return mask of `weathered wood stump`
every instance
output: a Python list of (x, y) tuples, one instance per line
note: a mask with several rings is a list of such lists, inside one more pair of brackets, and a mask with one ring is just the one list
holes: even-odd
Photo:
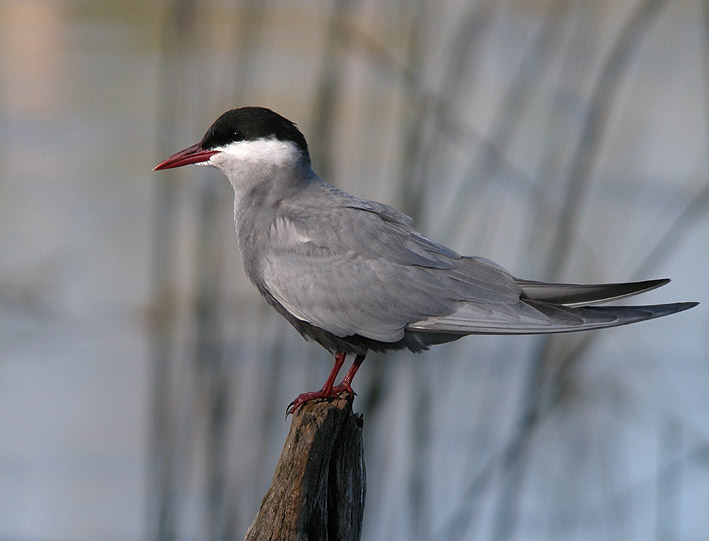
[(360, 539), (365, 499), (365, 470), (362, 439), (363, 417), (352, 412), (352, 395), (343, 395), (332, 401), (311, 401), (299, 408), (295, 414), (270, 486), (262, 502), (259, 512), (246, 534), (246, 541), (285, 540), (331, 541)]

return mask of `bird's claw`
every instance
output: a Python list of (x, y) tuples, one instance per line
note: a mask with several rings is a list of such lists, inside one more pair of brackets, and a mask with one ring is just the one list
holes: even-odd
[(289, 414), (290, 415), (295, 413), (297, 409), (307, 402), (314, 400), (331, 400), (343, 393), (348, 393), (357, 396), (357, 393), (354, 392), (349, 383), (341, 383), (328, 391), (324, 390), (302, 393), (295, 398), (286, 408), (286, 420)]
[(321, 399), (325, 399), (330, 398), (330, 394), (322, 390), (318, 391), (302, 393), (295, 398), (288, 406), (286, 410), (286, 419), (288, 415), (294, 414), (297, 409), (307, 402), (312, 400)]

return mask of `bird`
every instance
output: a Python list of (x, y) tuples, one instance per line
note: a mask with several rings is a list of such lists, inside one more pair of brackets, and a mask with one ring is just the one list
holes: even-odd
[[(465, 256), (417, 232), (410, 217), (388, 205), (356, 197), (323, 180), (314, 172), (306, 139), (295, 123), (267, 108), (250, 106), (231, 109), (217, 118), (198, 143), (181, 150), (154, 167), (154, 172), (192, 164), (217, 168), (225, 175), (233, 187), (236, 237), (246, 275), (269, 304), (305, 338), (314, 340), (334, 355), (334, 366), (321, 390), (301, 394), (285, 409), (288, 416), (309, 400), (331, 399), (342, 393), (353, 393), (352, 381), (368, 352), (406, 349), (418, 353), (436, 345), (479, 334), (541, 334), (591, 330), (629, 324), (678, 313), (698, 305), (694, 302), (635, 306), (596, 306), (603, 303), (639, 294), (668, 284), (669, 278), (634, 282), (586, 284), (549, 283), (516, 278), (501, 266), (483, 257)], [(334, 384), (347, 355), (354, 355), (353, 363), (339, 384)]]

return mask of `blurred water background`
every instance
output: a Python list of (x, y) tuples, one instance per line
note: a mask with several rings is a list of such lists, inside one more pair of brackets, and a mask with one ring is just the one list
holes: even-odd
[(244, 278), (233, 232), (231, 189), (218, 172), (199, 167), (151, 174), (159, 160), (197, 141), (219, 113), (240, 105), (266, 105), (298, 123), (310, 143), (315, 169), (326, 179), (354, 194), (390, 203), (415, 217), (418, 229), (462, 253), (488, 256), (523, 278), (593, 282), (672, 277), (673, 283), (644, 297), (647, 303), (697, 300), (703, 305), (674, 317), (590, 334), (553, 337), (473, 337), (420, 354), (371, 355), (358, 375), (356, 408), (364, 414), (368, 483), (364, 539), (709, 539), (709, 99), (709, 2), (685, 0), (520, 0), (347, 2), (2, 0), (0, 9), (0, 538), (18, 540), (236, 539), (242, 537), (264, 495), (289, 424), (283, 422), (284, 407), (300, 392), (319, 388), (332, 365), (330, 355), (302, 338), (262, 301)]

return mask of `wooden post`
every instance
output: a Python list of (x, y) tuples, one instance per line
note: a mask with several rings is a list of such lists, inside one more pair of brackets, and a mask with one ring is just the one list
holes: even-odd
[(332, 401), (311, 401), (300, 407), (295, 414), (270, 486), (262, 502), (259, 512), (246, 534), (245, 541), (286, 540), (330, 541), (360, 539), (365, 499), (365, 470), (362, 439), (363, 417), (352, 412), (353, 395), (342, 395)]

